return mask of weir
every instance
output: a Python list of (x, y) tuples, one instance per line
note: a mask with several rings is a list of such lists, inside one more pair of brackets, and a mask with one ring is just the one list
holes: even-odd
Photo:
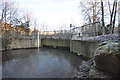
[[(81, 55), (91, 58), (93, 57), (93, 54), (98, 45), (98, 42), (86, 41), (74, 40), (64, 39), (60, 39), (46, 38), (40, 38), (36, 39), (13, 39), (11, 42), (11, 44), (9, 44), (8, 49), (22, 49), (33, 48), (37, 48), (47, 46), (55, 48), (66, 48), (70, 50), (70, 52), (73, 52), (79, 54), (77, 55)], [(1, 48), (1, 50), (5, 50), (4, 48), (4, 44)]]
[[(62, 55), (66, 55), (66, 56), (62, 56), (66, 59), (65, 60), (69, 57), (68, 56), (69, 55), (74, 56), (75, 52), (78, 55), (75, 55), (75, 56), (80, 55), (86, 57), (94, 59), (98, 59), (96, 63), (98, 63), (97, 66), (99, 68), (116, 73), (117, 72), (118, 75), (119, 71), (115, 71), (118, 69), (114, 69), (114, 66), (113, 66), (109, 68), (109, 66), (105, 66), (104, 68), (101, 65), (101, 61), (104, 63), (104, 61), (107, 61), (106, 58), (101, 60), (99, 57), (100, 56), (96, 57), (95, 56), (94, 54), (97, 48), (100, 47), (99, 44), (100, 43), (103, 41), (116, 40), (120, 40), (119, 35), (117, 34), (99, 35), (95, 31), (94, 35), (94, 37), (92, 33), (88, 35), (89, 34), (86, 34), (74, 32), (76, 30), (74, 30), (70, 32), (72, 33), (55, 33), (52, 35), (40, 35), (38, 31), (37, 35), (33, 35), (35, 36), (30, 35), (19, 37), (19, 36), (11, 38), (5, 39), (8, 41), (9, 41), (7, 45), (4, 44), (3, 44), (4, 42), (5, 41), (3, 38), (2, 42), (3, 46), (0, 46), (0, 50), (10, 50), (12, 51), (9, 51), (8, 52), (12, 54), (13, 58), (14, 60), (14, 56), (13, 55), (19, 56), (18, 53), (17, 52), (19, 51), (20, 51), (21, 58), (22, 56), (23, 58), (23, 51), (26, 56), (24, 56), (25, 57), (29, 55), (29, 54), (33, 57), (29, 57), (30, 59), (29, 61), (30, 65), (24, 65), (29, 67), (31, 64), (32, 62), (33, 64), (31, 65), (36, 65), (39, 66), (36, 70), (36, 66), (35, 67), (35, 73), (39, 70), (43, 70), (43, 69), (38, 68), (42, 66), (43, 68), (47, 62), (47, 66), (50, 66), (49, 63), (53, 64), (51, 68), (53, 69), (51, 69), (49, 68), (51, 73), (50, 74), (48, 72), (47, 76), (50, 76), (54, 69), (54, 64), (56, 67), (56, 63), (59, 66), (64, 65), (62, 64), (59, 65), (58, 63), (62, 63), (63, 58), (61, 58)], [(67, 70), (68, 66), (72, 64), (68, 64), (65, 71), (58, 73), (57, 77), (63, 73), (70, 70)], [(50, 51), (53, 49), (46, 50), (49, 48), (41, 48), (46, 46), (55, 48), (52, 52)], [(2, 59), (10, 59), (10, 61), (13, 61), (9, 58), (6, 58), (7, 54), (5, 54), (8, 51), (6, 51), (3, 54), (6, 56)], [(7, 76), (5, 75), (7, 70), (6, 71), (7, 68), (5, 66), (4, 70), (6, 70), (4, 75), (4, 77), (9, 77), (10, 73), (9, 75), (9, 72)], [(40, 77), (44, 76), (43, 74), (46, 74), (48, 70), (44, 73), (44, 71), (40, 74), (36, 77), (39, 77), (42, 73), (42, 76)], [(23, 60), (26, 59), (27, 62), (22, 64), (25, 64), (29, 62), (27, 60), (29, 58), (24, 58), (23, 59), (22, 63), (23, 62), (25, 61)], [(61, 54), (58, 54), (59, 50), (60, 49), (55, 49), (57, 48), (63, 48), (60, 53)], [(65, 51), (66, 48), (69, 49), (68, 54), (67, 56)], [(31, 69), (32, 66), (29, 68), (30, 70), (26, 70), (25, 74), (29, 72), (26, 72), (32, 70)], [(25, 49), (25, 51), (23, 50), (12, 50), (13, 49)], [(115, 63), (119, 62), (116, 58), (116, 62), (114, 62), (118, 68), (117, 64)], [(24, 69), (19, 71), (18, 72), (22, 73), (23, 73)], [(109, 63), (107, 64), (111, 66), (114, 63)], [(16, 65), (22, 65), (20, 64), (15, 62)], [(32, 56), (32, 55), (37, 54), (36, 57)], [(54, 53), (55, 50), (58, 50), (58, 52), (55, 52), (55, 55)], [(79, 62), (79, 60), (75, 60), (75, 62)], [(57, 72), (58, 71), (57, 67), (55, 72)], [(26, 75), (30, 77), (31, 77), (30, 74)], [(38, 50), (32, 49), (30, 48), (35, 48)], [(41, 61), (47, 61), (45, 62), (39, 62)], [(14, 66), (11, 69), (13, 68), (13, 70), (15, 69)], [(17, 72), (15, 72), (15, 74), (13, 73), (15, 76), (16, 74)], [(63, 62), (65, 62), (64, 64), (66, 65), (66, 61)], [(43, 54), (42, 58), (41, 55), (41, 54)], [(72, 57), (69, 58), (72, 60)], [(57, 54), (59, 56), (55, 56)], [(9, 65), (8, 63), (8, 67), (10, 67)], [(64, 66), (62, 69), (64, 70)], [(62, 70), (60, 69), (58, 70), (60, 71)], [(16, 76), (20, 76), (22, 75), (18, 75)], [(16, 52), (15, 52), (13, 51), (18, 51)], [(39, 63), (41, 64), (37, 65)], [(72, 73), (72, 72), (73, 71), (69, 72)], [(74, 28), (77, 29), (79, 28)], [(37, 62), (38, 60), (38, 63), (35, 62)], [(104, 64), (105, 65), (106, 65), (106, 63)], [(70, 69), (72, 70), (71, 67)], [(36, 76), (31, 76), (34, 77)], [(9, 54), (8, 56), (10, 56)], [(45, 57), (46, 55), (46, 59)], [(55, 57), (54, 59), (54, 55)], [(79, 57), (81, 56), (77, 56)], [(20, 62), (22, 61), (18, 61)], [(99, 62), (100, 60), (100, 64)], [(111, 70), (112, 68), (113, 70)], [(57, 73), (53, 73), (55, 74)], [(28, 48), (30, 49), (27, 49)], [(26, 52), (27, 51), (29, 52)], [(111, 58), (110, 59), (111, 61)]]
[(70, 40), (66, 39), (41, 39), (41, 46), (50, 46), (55, 48), (59, 47), (70, 48)]
[(73, 40), (69, 40), (57, 39), (42, 39), (41, 42), (41, 46), (50, 46), (54, 48), (58, 48), (56, 47), (60, 48), (59, 47), (69, 48), (70, 50), (70, 52), (77, 53), (77, 55), (80, 55), (91, 58), (93, 57), (94, 52), (98, 46), (98, 42), (88, 41)]

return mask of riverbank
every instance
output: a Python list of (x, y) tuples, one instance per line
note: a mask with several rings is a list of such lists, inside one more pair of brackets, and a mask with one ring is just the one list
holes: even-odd
[[(10, 44), (1, 47), (8, 50), (17, 49), (35, 48), (38, 47), (38, 44), (39, 43), (40, 43), (39, 46), (40, 44), (39, 48), (41, 45), (41, 47), (48, 46), (55, 48), (62, 47), (62, 48), (67, 47), (67, 48), (69, 47), (70, 48), (70, 52), (77, 53), (77, 55), (81, 56), (81, 55), (85, 57), (90, 57), (88, 58), (94, 59), (94, 60), (96, 64), (96, 66), (95, 67), (91, 61), (85, 62), (84, 62), (79, 66), (82, 66), (78, 72), (78, 79), (79, 77), (83, 78), (86, 77), (91, 78), (91, 77), (95, 78), (99, 78), (103, 77), (104, 78), (108, 77), (109, 78), (109, 75), (105, 75), (108, 73), (104, 72), (107, 71), (113, 72), (116, 73), (117, 71), (119, 75), (120, 70), (119, 68), (119, 64), (116, 64), (116, 60), (118, 62), (120, 62), (119, 60), (119, 56), (118, 54), (118, 58), (116, 55), (108, 55), (112, 53), (112, 54), (116, 54), (116, 52), (117, 50), (119, 51), (117, 46), (120, 46), (115, 42), (119, 42), (120, 38), (118, 34), (117, 35), (113, 35), (113, 36), (108, 35), (103, 37), (102, 35), (101, 37), (101, 41), (93, 39), (92, 37), (92, 39), (80, 40), (70, 40), (70, 41), (68, 40), (64, 41), (66, 40), (56, 39), (46, 39), (39, 40), (41, 42), (38, 42), (39, 41), (36, 39), (12, 39), (10, 43)], [(99, 71), (99, 69), (101, 69), (106, 70), (102, 72), (103, 71)], [(117, 52), (119, 55), (120, 53), (120, 52)], [(102, 53), (104, 55), (99, 55)], [(110, 77), (114, 77), (115, 76), (110, 76)], [(118, 68), (118, 72), (117, 69), (116, 68)]]
[(114, 34), (109, 34), (96, 36), (88, 37), (83, 37), (79, 38), (75, 37), (77, 38), (72, 38), (72, 40), (76, 40), (89, 41), (95, 41), (100, 42), (112, 40), (111, 41), (115, 40), (113, 41), (118, 40), (120, 40), (120, 33), (116, 33)]
[(98, 36), (92, 37), (86, 37), (76, 38), (72, 38), (72, 39), (70, 42), (70, 40), (62, 39), (55, 39), (53, 38), (54, 39), (50, 38), (46, 39), (48, 38), (41, 40), (43, 39), (38, 40), (38, 39), (21, 38), (5, 38), (7, 39), (0, 37), (0, 43), (1, 43), (0, 47), (0, 51), (3, 50), (16, 49), (31, 48), (38, 47), (38, 43), (39, 43), (39, 47), (44, 46), (42, 45), (46, 46), (50, 46), (57, 47), (55, 46), (62, 47), (72, 47), (71, 43), (73, 43), (71, 41), (77, 41), (94, 43), (94, 42), (97, 43), (105, 41), (107, 41), (112, 40), (110, 41), (115, 40), (120, 40), (120, 35), (119, 33), (117, 34), (110, 34)]
[(116, 40), (114, 41), (108, 41), (102, 42), (100, 43), (98, 48), (96, 49), (94, 53), (94, 57), (91, 59), (87, 61), (83, 61), (80, 65), (78, 69), (76, 74), (75, 74), (74, 78), (113, 78), (118, 79), (120, 78), (119, 74), (120, 76), (120, 41), (116, 41)]
[(84, 60), (78, 68), (74, 76), (74, 79), (83, 78), (119, 78), (118, 74), (117, 76), (108, 72), (102, 71), (96, 68), (93, 64), (93, 60), (91, 59), (92, 60), (85, 61)]

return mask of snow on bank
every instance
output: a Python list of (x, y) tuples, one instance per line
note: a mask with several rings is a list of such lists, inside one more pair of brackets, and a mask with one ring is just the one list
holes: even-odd
[(87, 40), (92, 41), (102, 41), (115, 40), (120, 40), (120, 34), (118, 33), (116, 34), (110, 34), (97, 36), (87, 37), (73, 37), (72, 40), (78, 40), (89, 41)]

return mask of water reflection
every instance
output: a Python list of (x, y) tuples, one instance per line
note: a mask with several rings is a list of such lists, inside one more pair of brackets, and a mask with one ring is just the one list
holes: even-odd
[(2, 70), (3, 70), (2, 74), (3, 78), (69, 78), (73, 77), (74, 73), (74, 71), (79, 65), (82, 61), (82, 59), (78, 56), (74, 54), (72, 54), (67, 50), (52, 49), (40, 48), (39, 50), (37, 49), (33, 49), (17, 50), (13, 50), (5, 52), (2, 53)]

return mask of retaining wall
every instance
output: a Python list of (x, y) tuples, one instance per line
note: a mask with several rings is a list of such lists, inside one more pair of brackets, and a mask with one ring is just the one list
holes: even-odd
[[(65, 40), (61, 39), (40, 39), (39, 41), (39, 45), (40, 45), (39, 47), (45, 46), (51, 46), (55, 48), (58, 47), (63, 47), (70, 48), (70, 52), (73, 52), (79, 54), (77, 55), (82, 55), (86, 57), (92, 58), (93, 56), (94, 51), (95, 51), (98, 46), (98, 42), (86, 41), (75, 40), (71, 40), (63, 39)], [(36, 39), (13, 39), (9, 45), (8, 49), (19, 49), (23, 48), (21, 49), (26, 48), (34, 48), (38, 47), (38, 42), (38, 40)], [(5, 47), (1, 45), (0, 46), (0, 50), (5, 50)]]
[(88, 41), (72, 40), (70, 42), (70, 52), (73, 52), (79, 54), (77, 55), (82, 55), (86, 57), (93, 58), (94, 53), (96, 49), (98, 46), (98, 42)]
[(42, 39), (41, 41), (41, 45), (44, 46), (44, 45), (47, 46), (51, 46), (55, 48), (58, 47), (63, 47), (70, 48), (70, 40), (64, 39), (65, 40), (61, 39)]
[[(34, 48), (38, 47), (38, 40), (36, 39), (21, 39), (15, 38), (11, 40), (9, 46), (7, 46), (7, 50), (12, 49), (23, 49), (26, 48), (24, 49), (29, 48)], [(0, 45), (0, 50), (5, 50), (5, 45), (0, 44), (2, 45)], [(39, 45), (40, 48), (41, 45), (41, 39), (39, 42), (40, 47)], [(4, 42), (2, 41), (1, 41), (2, 43)], [(0, 38), (0, 40), (1, 40), (1, 39)]]

